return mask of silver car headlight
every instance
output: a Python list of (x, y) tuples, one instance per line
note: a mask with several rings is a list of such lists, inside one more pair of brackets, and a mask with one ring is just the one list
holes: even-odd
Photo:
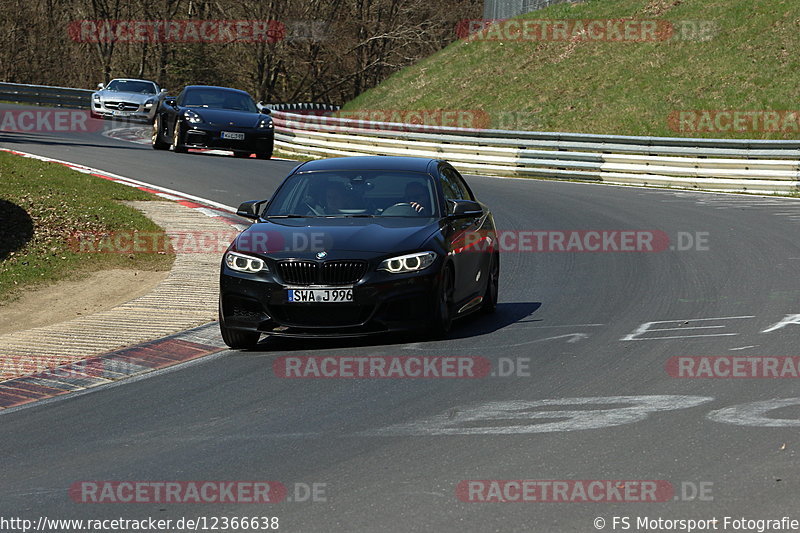
[(435, 261), (437, 256), (435, 252), (419, 252), (417, 253), (409, 254), (386, 259), (379, 265), (378, 270), (383, 270), (394, 274), (415, 272), (423, 270), (432, 265)]
[(144, 107), (147, 108), (151, 108), (155, 103), (155, 99), (149, 99), (145, 102)]
[(186, 110), (184, 113), (184, 117), (187, 122), (194, 124), (202, 123), (204, 121), (199, 114), (194, 111), (190, 110)]
[(100, 102), (100, 95), (95, 93), (94, 95), (93, 93), (93, 100), (96, 102)]
[(224, 261), (226, 265), (233, 270), (241, 272), (252, 273), (257, 273), (263, 271), (269, 271), (269, 269), (263, 260), (253, 256), (232, 252), (226, 252)]

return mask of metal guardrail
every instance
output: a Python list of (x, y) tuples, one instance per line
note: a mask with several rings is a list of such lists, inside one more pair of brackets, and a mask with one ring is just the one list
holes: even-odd
[(309, 112), (313, 114), (318, 114), (327, 113), (340, 110), (340, 106), (332, 104), (322, 103), (265, 103), (262, 107), (275, 111), (295, 112), (301, 114), (305, 114)]
[(404, 155), (447, 159), (464, 172), (500, 176), (522, 176), (600, 181), (611, 183), (756, 193), (797, 192), (800, 185), (800, 141), (698, 139), (493, 130), (483, 130), (407, 124), (371, 122), (344, 118), (289, 113), (275, 110), (273, 114), (276, 127), (276, 146), (287, 152), (319, 157), (357, 155)]
[(0, 101), (42, 105), (70, 108), (89, 109), (90, 101), (92, 90), (35, 85), (0, 83)]

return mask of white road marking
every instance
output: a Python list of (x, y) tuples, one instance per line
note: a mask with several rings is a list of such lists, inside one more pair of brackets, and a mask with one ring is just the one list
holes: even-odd
[(787, 407), (800, 406), (800, 398), (789, 398), (785, 399), (774, 399), (733, 406), (713, 411), (707, 415), (708, 419), (716, 422), (744, 426), (767, 427), (800, 427), (800, 419), (791, 419), (768, 417), (767, 413), (774, 410)]
[[(723, 328), (726, 326), (693, 326), (687, 325), (695, 322), (699, 322), (717, 320), (736, 320), (757, 318), (754, 316), (737, 316), (733, 317), (702, 318), (688, 319), (681, 319), (661, 321), (646, 322), (637, 327), (633, 332), (621, 338), (620, 341), (657, 340), (687, 338), (706, 337), (729, 336), (739, 335), (739, 333), (722, 333), (695, 335), (666, 336), (662, 337), (647, 337), (641, 338), (641, 336), (647, 333), (657, 331), (682, 330), (687, 330), (706, 329), (710, 327), (716, 327)], [(672, 324), (674, 323), (682, 323), (686, 327), (657, 329), (651, 329), (651, 325), (666, 324)]]
[[(434, 435), (486, 435), (547, 433), (605, 428), (638, 422), (646, 419), (652, 413), (693, 407), (712, 401), (712, 397), (665, 395), (647, 396), (622, 396), (571, 398), (536, 400), (493, 401), (478, 405), (457, 407), (430, 417), (358, 433), (363, 436)], [(559, 406), (575, 406), (598, 407), (594, 409), (584, 409), (550, 410)], [(619, 403), (621, 407), (601, 408)]]
[(800, 314), (795, 314), (791, 315), (787, 315), (777, 323), (762, 331), (762, 333), (768, 333), (782, 328), (788, 325), (792, 324), (796, 325), (800, 325)]

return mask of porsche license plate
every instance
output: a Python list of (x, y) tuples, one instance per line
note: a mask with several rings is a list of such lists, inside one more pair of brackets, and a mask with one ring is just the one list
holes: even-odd
[(240, 132), (227, 132), (223, 131), (221, 135), (223, 139), (234, 140), (244, 140), (245, 138), (245, 134)]
[(353, 302), (353, 291), (351, 287), (346, 289), (288, 289), (287, 294), (288, 302), (293, 303), (297, 302), (314, 303), (340, 303)]

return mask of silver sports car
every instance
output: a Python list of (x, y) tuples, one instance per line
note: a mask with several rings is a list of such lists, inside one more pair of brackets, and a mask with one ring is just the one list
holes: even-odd
[(110, 118), (130, 120), (143, 120), (153, 123), (155, 114), (166, 94), (166, 90), (159, 87), (155, 82), (138, 79), (114, 79), (104, 87), (102, 83), (97, 85), (99, 90), (93, 93), (91, 99), (91, 113), (94, 118)]

